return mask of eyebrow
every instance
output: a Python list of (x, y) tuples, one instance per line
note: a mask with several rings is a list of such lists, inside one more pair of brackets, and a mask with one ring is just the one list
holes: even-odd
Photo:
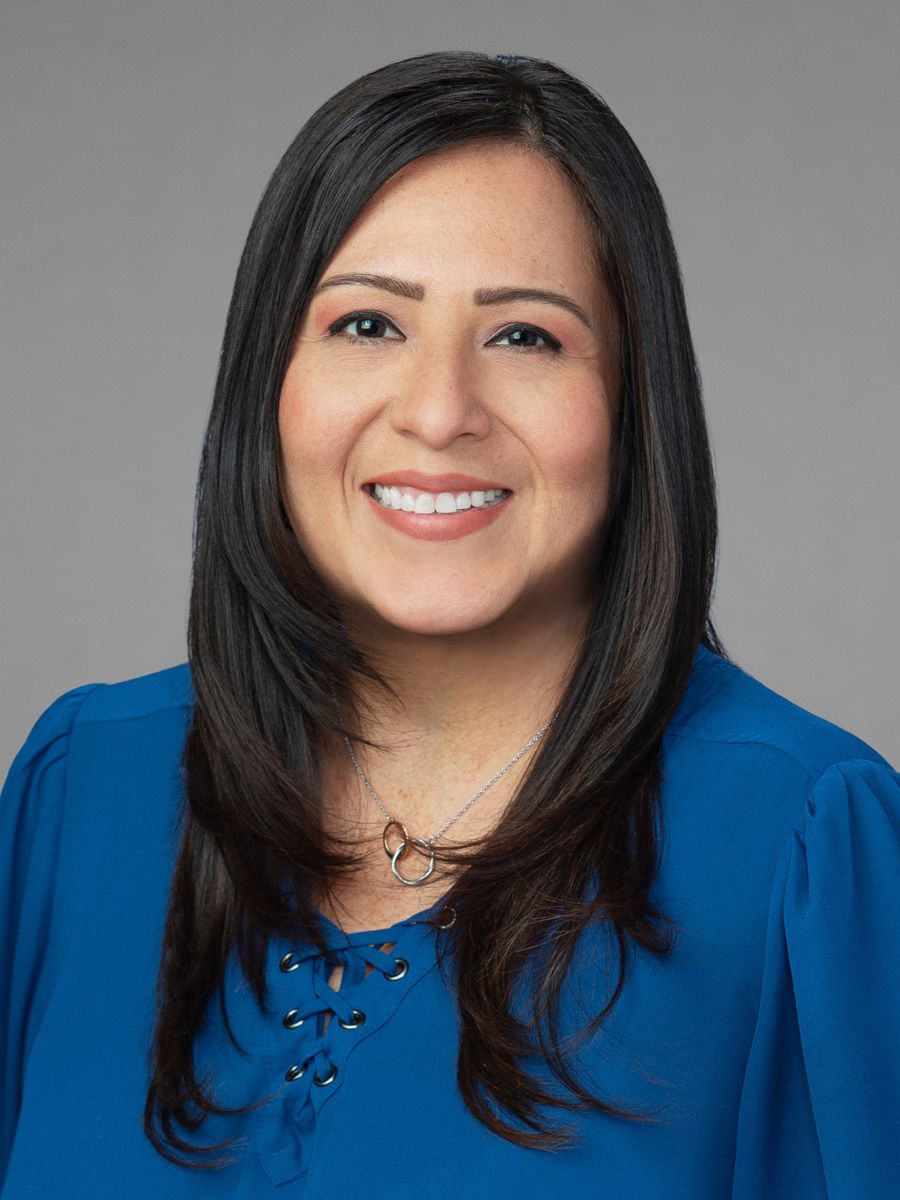
[[(574, 315), (593, 333), (593, 326), (583, 309), (567, 296), (553, 291), (533, 288), (508, 286), (502, 287), (477, 289), (472, 296), (477, 306), (486, 306), (515, 301), (530, 301), (557, 305)], [(408, 282), (392, 276), (365, 273), (335, 274), (320, 283), (313, 293), (313, 297), (329, 288), (356, 284), (378, 288), (407, 299), (424, 300), (425, 288), (420, 284)]]

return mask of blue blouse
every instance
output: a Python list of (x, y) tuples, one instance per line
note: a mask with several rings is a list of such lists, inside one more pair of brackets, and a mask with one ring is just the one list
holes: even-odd
[[(547, 1108), (550, 1123), (575, 1127), (577, 1142), (555, 1153), (519, 1147), (489, 1132), (463, 1105), (454, 1080), (459, 1031), (453, 999), (436, 963), (433, 930), (421, 920), (443, 902), (387, 928), (346, 935), (329, 921), (329, 955), (302, 944), (270, 945), (268, 1013), (261, 1014), (232, 960), (226, 980), (229, 1014), (242, 1054), (233, 1047), (214, 1004), (195, 1047), (197, 1066), (223, 1105), (270, 1099), (248, 1114), (211, 1117), (189, 1140), (208, 1143), (236, 1135), (232, 1165), (211, 1172), (180, 1167), (159, 1156), (142, 1133), (156, 973), (176, 842), (174, 825), (180, 794), (179, 759), (193, 699), (188, 663), (122, 682), (84, 684), (58, 697), (37, 720), (9, 770), (0, 805), (0, 1051), (0, 1195), (2, 1199), (153, 1200), (373, 1197), (596, 1197), (605, 1200), (896, 1200), (900, 1195), (900, 775), (868, 743), (779, 696), (740, 668), (700, 646), (688, 688), (663, 740), (663, 863), (650, 897), (678, 923), (676, 948), (665, 958), (636, 948), (623, 993), (599, 1033), (578, 1050), (578, 1074), (593, 1091), (616, 1103), (651, 1108), (652, 1124)], [(587, 932), (562, 1030), (578, 1030), (607, 1000), (606, 940)], [(338, 962), (345, 968), (336, 989), (328, 983)]]

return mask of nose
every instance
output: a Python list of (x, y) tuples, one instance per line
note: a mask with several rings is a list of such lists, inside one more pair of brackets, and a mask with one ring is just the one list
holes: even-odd
[(491, 416), (479, 393), (476, 367), (462, 346), (448, 344), (446, 338), (439, 347), (433, 343), (423, 346), (411, 362), (403, 379), (397, 383), (397, 391), (388, 411), (393, 430), (403, 435), (413, 436), (435, 449), (447, 448), (458, 437), (477, 439), (485, 437), (491, 428)]

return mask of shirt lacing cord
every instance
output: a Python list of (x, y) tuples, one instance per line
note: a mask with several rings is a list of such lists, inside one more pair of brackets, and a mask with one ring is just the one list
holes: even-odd
[[(353, 994), (366, 980), (366, 966), (370, 965), (380, 971), (386, 980), (393, 982), (403, 979), (410, 972), (407, 958), (386, 953), (369, 944), (343, 944), (328, 949), (326, 955), (314, 950), (287, 953), (279, 960), (280, 971), (288, 974), (305, 965), (301, 1006), (289, 1008), (283, 1015), (282, 1024), (286, 1031), (296, 1030), (311, 1018), (320, 1018), (330, 1011), (333, 1016), (326, 1029), (302, 1047), (284, 1072), (284, 1084), (281, 1096), (263, 1115), (257, 1142), (259, 1161), (272, 1183), (279, 1187), (307, 1174), (313, 1156), (317, 1130), (317, 1108), (312, 1099), (314, 1089), (329, 1089), (338, 1077), (339, 1068), (330, 1051), (334, 1020), (340, 1025), (339, 1036), (346, 1037), (365, 1023), (366, 1012), (352, 1004)], [(336, 964), (345, 967), (338, 991), (326, 979)]]
[[(364, 981), (366, 963), (379, 970), (388, 981), (403, 979), (409, 968), (408, 960), (387, 954), (372, 945), (350, 945), (333, 949), (327, 959), (317, 954), (313, 978), (313, 996), (302, 1012), (297, 1008), (291, 1008), (284, 1014), (283, 1023), (286, 1029), (298, 1028), (310, 1017), (331, 1012), (344, 1030), (356, 1029), (365, 1022), (366, 1013), (352, 1006), (346, 988)], [(306, 1047), (303, 1062), (291, 1064), (285, 1072), (285, 1081), (290, 1082), (306, 1077), (313, 1066), (311, 1082), (324, 1088), (337, 1078), (338, 1066), (329, 1059), (327, 1030)], [(339, 963), (345, 968), (341, 991), (333, 988), (324, 977), (324, 969)], [(287, 973), (297, 969), (301, 960), (293, 951), (281, 958), (280, 970)]]
[[(310, 946), (283, 954), (279, 962), (279, 972), (289, 977), (297, 971), (298, 993), (295, 1003), (282, 1016), (283, 1036), (330, 1012), (334, 1018), (308, 1042), (303, 1033), (292, 1056), (286, 1041), (282, 1090), (277, 1100), (262, 1111), (254, 1139), (260, 1163), (274, 1186), (282, 1186), (307, 1174), (314, 1155), (318, 1120), (314, 1092), (330, 1092), (342, 1069), (334, 1059), (345, 1060), (355, 1043), (346, 1043), (343, 1059), (339, 1050), (333, 1058), (338, 1039), (350, 1038), (366, 1021), (366, 1012), (352, 1003), (367, 980), (367, 965), (377, 969), (388, 983), (413, 982), (422, 972), (411, 970), (409, 959), (396, 952), (402, 942), (404, 955), (415, 949), (419, 939), (410, 937), (410, 925), (428, 926), (427, 920), (410, 920), (395, 931), (384, 930), (382, 944), (393, 944), (389, 954), (364, 941), (361, 934), (344, 934), (336, 929), (324, 953)], [(389, 1001), (386, 995), (373, 1000), (376, 1026), (401, 999), (404, 987)], [(456, 911), (446, 904), (436, 928), (445, 930), (455, 923)], [(344, 966), (338, 989), (327, 982), (335, 965)], [(277, 1064), (279, 1038), (276, 1032), (269, 1053)], [(423, 965), (428, 970), (431, 954)], [(331, 1034), (335, 1021), (340, 1028)]]

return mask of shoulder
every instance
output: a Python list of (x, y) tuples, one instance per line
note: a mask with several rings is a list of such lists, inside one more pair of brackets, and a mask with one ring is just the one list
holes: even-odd
[[(3, 888), (12, 889), (9, 911), (24, 911), (26, 894), (36, 914), (34, 928), (49, 920), (52, 909), (56, 930), (69, 930), (81, 920), (90, 926), (110, 895), (134, 897), (132, 905), (146, 901), (161, 906), (175, 848), (183, 794), (181, 764), (193, 697), (187, 662), (121, 681), (84, 683), (60, 694), (39, 714), (8, 772), (0, 798), (0, 910), (3, 906)], [(51, 907), (49, 896), (59, 898)]]
[(861, 736), (795, 703), (735, 663), (701, 646), (697, 652), (690, 681), (663, 739), (663, 799), (675, 855), (688, 864), (700, 855), (706, 863), (714, 853), (730, 864), (742, 864), (749, 871), (764, 865), (766, 874), (756, 881), (760, 888), (768, 880), (775, 857), (796, 832), (803, 836), (821, 826), (825, 808), (835, 817), (849, 802), (862, 820), (873, 815), (866, 782), (876, 773), (881, 794), (896, 790), (896, 776), (887, 760)]
[(34, 720), (11, 768), (19, 769), (36, 758), (65, 755), (77, 735), (90, 729), (95, 736), (91, 739), (97, 745), (105, 736), (114, 735), (130, 723), (155, 718), (176, 717), (193, 706), (194, 698), (188, 662), (115, 682), (101, 681), (78, 684), (53, 698)]
[(121, 681), (83, 683), (58, 695), (37, 717), (8, 770), (0, 804), (0, 836), (20, 855), (24, 848), (20, 839), (33, 827), (56, 827), (59, 834), (83, 827), (86, 839), (108, 840), (137, 816), (144, 825), (150, 813), (158, 813), (161, 820), (177, 799), (179, 765), (193, 699), (189, 667), (187, 662)]
[(187, 663), (121, 681), (84, 683), (62, 692), (38, 715), (7, 772), (0, 797), (0, 951), (11, 985), (0, 989), (0, 1017), (10, 1064), (5, 1092), (14, 1113), (27, 1057), (51, 1003), (77, 990), (89, 976), (91, 986), (108, 961), (124, 962), (135, 944), (150, 944), (160, 936), (175, 851), (180, 794), (178, 767), (192, 696)]
[[(686, 952), (701, 946), (720, 985), (724, 962), (748, 1003), (756, 1002), (767, 953), (770, 963), (780, 961), (777, 938), (783, 936), (786, 896), (825, 945), (828, 931), (839, 918), (821, 907), (805, 908), (802, 897), (827, 897), (835, 904), (853, 887), (861, 893), (852, 901), (877, 910), (896, 887), (900, 862), (900, 778), (878, 751), (856, 734), (795, 703), (724, 658), (701, 647), (684, 698), (664, 738), (662, 793), (662, 868), (656, 885), (659, 904), (682, 924)], [(849, 927), (864, 917), (840, 917)]]
[(765, 684), (739, 665), (700, 645), (696, 657), (692, 677), (680, 707), (666, 733), (678, 742), (694, 748), (695, 753), (718, 753), (749, 762), (780, 762), (786, 771), (799, 774), (812, 783), (836, 763), (859, 760), (889, 766), (886, 759), (871, 744), (853, 732), (804, 707)]
[(70, 713), (72, 725), (130, 721), (190, 707), (194, 701), (189, 664), (184, 662), (157, 671), (113, 682), (101, 682), (79, 685), (56, 698), (45, 712), (60, 715)]

